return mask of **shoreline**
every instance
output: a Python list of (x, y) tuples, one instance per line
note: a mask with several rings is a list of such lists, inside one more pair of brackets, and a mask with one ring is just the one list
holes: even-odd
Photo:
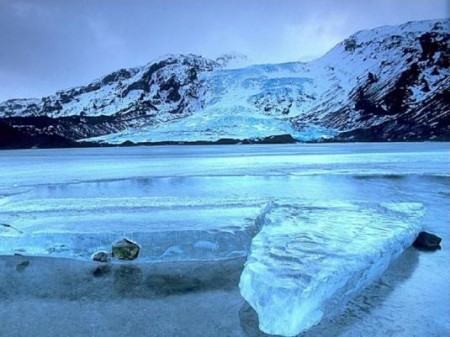
[(139, 147), (188, 146), (204, 146), (227, 145), (296, 145), (306, 145), (361, 144), (385, 144), (408, 143), (450, 143), (450, 138), (440, 139), (428, 139), (406, 140), (399, 139), (382, 141), (378, 140), (362, 139), (351, 140), (339, 139), (325, 139), (314, 141), (298, 141), (287, 134), (283, 135), (270, 136), (260, 139), (245, 139), (221, 138), (215, 141), (168, 141), (146, 142), (139, 142), (125, 141), (121, 143), (116, 143), (84, 142), (68, 140), (62, 145), (58, 143), (42, 145), (4, 145), (0, 144), (0, 151), (11, 150), (46, 149), (75, 149), (98, 148), (116, 148)]

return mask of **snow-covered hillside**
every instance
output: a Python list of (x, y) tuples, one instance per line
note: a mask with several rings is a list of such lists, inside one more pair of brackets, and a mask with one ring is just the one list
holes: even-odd
[(229, 55), (213, 60), (193, 55), (168, 55), (141, 67), (120, 70), (84, 86), (58, 92), (54, 95), (40, 99), (14, 99), (0, 104), (0, 121), (32, 137), (39, 135), (58, 135), (74, 141), (88, 141), (118, 144), (125, 142), (214, 142), (224, 139), (257, 141), (274, 136), (290, 136), (299, 141), (348, 140), (409, 140), (444, 139), (449, 137), (450, 86), (449, 55), (449, 19), (406, 23), (400, 26), (388, 26), (360, 32), (343, 41), (320, 59), (307, 63), (296, 62), (281, 64), (254, 65), (242, 68), (230, 67), (234, 57), (239, 64), (244, 57)]

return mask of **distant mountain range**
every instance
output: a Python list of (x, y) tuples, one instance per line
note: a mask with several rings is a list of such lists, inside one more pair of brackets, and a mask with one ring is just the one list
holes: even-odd
[(153, 144), (183, 144), (281, 142), (450, 140), (450, 74), (449, 19), (406, 23), (399, 26), (387, 26), (359, 32), (338, 44), (323, 57), (308, 63), (296, 62), (277, 64), (254, 65), (241, 68), (228, 66), (241, 56), (232, 55), (213, 60), (194, 55), (172, 55), (155, 60), (145, 66), (119, 70), (83, 86), (57, 92), (53, 95), (39, 99), (13, 99), (0, 103), (0, 148), (83, 146), (118, 144), (130, 145), (138, 143)]

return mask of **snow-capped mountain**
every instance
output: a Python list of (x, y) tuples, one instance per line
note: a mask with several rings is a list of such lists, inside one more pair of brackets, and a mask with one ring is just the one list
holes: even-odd
[[(41, 99), (15, 99), (0, 103), (0, 122), (29, 138), (58, 136), (69, 141), (120, 144), (124, 142), (145, 143), (177, 142), (300, 141), (413, 140), (448, 139), (450, 134), (448, 121), (450, 116), (449, 19), (406, 23), (399, 26), (389, 26), (359, 32), (340, 43), (324, 56), (309, 63), (296, 62), (280, 64), (254, 65), (241, 68), (227, 65), (244, 60), (242, 56), (227, 55), (216, 60), (210, 60), (196, 55), (168, 55), (144, 66), (116, 71), (87, 85), (61, 91)], [(0, 145), (9, 143), (0, 136)]]

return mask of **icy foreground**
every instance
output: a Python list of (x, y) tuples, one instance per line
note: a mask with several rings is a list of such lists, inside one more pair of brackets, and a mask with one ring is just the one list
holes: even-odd
[(318, 323), (323, 317), (333, 315), (362, 289), (378, 278), (387, 268), (391, 261), (398, 257), (404, 249), (411, 245), (421, 228), (421, 221), (424, 211), (421, 203), (393, 203), (377, 205), (336, 202), (332, 204), (298, 205), (275, 205), (273, 209), (266, 217), (266, 223), (261, 230), (252, 241), (250, 253), (239, 284), (242, 295), (257, 312), (259, 319), (259, 328), (266, 333), (287, 336), (294, 336)]
[[(0, 225), (0, 254), (13, 255), (18, 248), (27, 249), (21, 256), (0, 256), (0, 336), (28, 337), (32, 335), (49, 337), (72, 336), (173, 336), (184, 337), (227, 336), (239, 337), (260, 336), (256, 312), (245, 304), (238, 287), (247, 251), (255, 234), (255, 220), (268, 200), (276, 200), (279, 205), (298, 205), (306, 217), (301, 223), (322, 223), (310, 206), (324, 206), (322, 219), (332, 219), (336, 230), (362, 219), (372, 209), (378, 225), (384, 223), (376, 205), (380, 203), (420, 202), (425, 205), (424, 230), (449, 238), (449, 143), (387, 143), (291, 145), (191, 146), (138, 147), (0, 151), (0, 224), (8, 224), (24, 233)], [(447, 336), (450, 326), (448, 276), (450, 272), (450, 247), (444, 242), (442, 250), (429, 255), (409, 248), (390, 265), (381, 278), (348, 303), (342, 313), (311, 328), (301, 337), (324, 337)], [(97, 263), (86, 261), (94, 249), (111, 249), (110, 243), (124, 236), (131, 237), (143, 246), (138, 260), (123, 264), (113, 260), (110, 273), (98, 278), (91, 274)], [(359, 201), (352, 206), (367, 209), (366, 213), (345, 212), (337, 207), (344, 201)], [(288, 249), (292, 250), (294, 235), (286, 235)], [(353, 242), (350, 248), (356, 255), (358, 246)], [(274, 236), (274, 248), (281, 242)], [(28, 255), (45, 255), (50, 258), (32, 257)]]

